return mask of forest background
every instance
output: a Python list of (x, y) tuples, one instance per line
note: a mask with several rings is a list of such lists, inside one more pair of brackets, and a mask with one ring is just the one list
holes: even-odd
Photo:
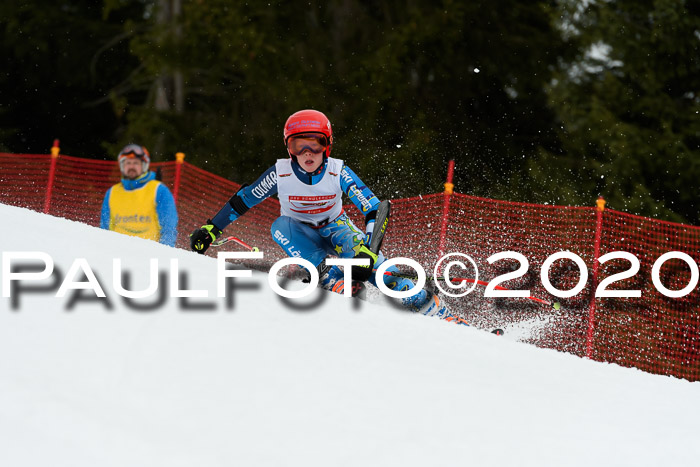
[(60, 138), (62, 154), (114, 161), (122, 145), (132, 141), (148, 146), (155, 161), (172, 160), (175, 152), (186, 152), (188, 162), (240, 183), (251, 182), (277, 159), (286, 157), (281, 130), (289, 114), (308, 107), (324, 111), (334, 126), (333, 156), (344, 159), (381, 199), (441, 192), (448, 159), (456, 160), (455, 189), (461, 193), (513, 201), (591, 206), (600, 194), (608, 200), (608, 207), (641, 215), (699, 225), (700, 135), (700, 0), (502, 0), (272, 1), (194, 0), (3, 0), (0, 7), (0, 152), (47, 153), (54, 138)]

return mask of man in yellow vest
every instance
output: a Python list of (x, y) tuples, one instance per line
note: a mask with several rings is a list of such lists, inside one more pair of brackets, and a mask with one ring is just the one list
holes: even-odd
[(146, 148), (135, 144), (129, 144), (122, 149), (118, 156), (118, 160), (122, 177), (121, 182), (114, 185), (105, 194), (101, 212), (101, 228), (156, 241), (173, 247), (176, 241), (178, 216), (172, 194), (166, 186), (156, 179), (156, 173), (149, 171), (150, 155)]

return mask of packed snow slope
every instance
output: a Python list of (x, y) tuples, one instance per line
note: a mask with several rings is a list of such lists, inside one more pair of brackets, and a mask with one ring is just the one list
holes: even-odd
[[(271, 290), (265, 273), (234, 280), (233, 303), (217, 296), (217, 260), (14, 207), (0, 206), (3, 288), (13, 296), (0, 298), (0, 466), (132, 466), (462, 466), (697, 466), (700, 453), (700, 384), (586, 360), (520, 343), (477, 330), (363, 301), (358, 307), (353, 300), (319, 290), (314, 297), (297, 300), (306, 307), (286, 304)], [(207, 292), (208, 297), (182, 299), (154, 296), (129, 302), (120, 297), (113, 282), (114, 258), (132, 275), (129, 290), (146, 290), (149, 284), (149, 261), (154, 258), (165, 275), (157, 290), (169, 288), (171, 259), (179, 260), (180, 290)], [(13, 260), (18, 252), (46, 252), (56, 264), (52, 275), (44, 280), (10, 280), (9, 266), (37, 275), (44, 262)], [(71, 278), (71, 267), (80, 257), (95, 276), (93, 283), (83, 271)], [(95, 299), (95, 282), (103, 289), (107, 299)], [(56, 298), (60, 286), (66, 294)]]

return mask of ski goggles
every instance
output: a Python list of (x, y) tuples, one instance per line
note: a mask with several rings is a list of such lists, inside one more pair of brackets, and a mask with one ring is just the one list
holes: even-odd
[(287, 147), (291, 155), (298, 156), (307, 150), (315, 154), (324, 152), (328, 146), (328, 140), (325, 135), (318, 133), (305, 133), (291, 136), (287, 142)]
[(118, 160), (137, 158), (143, 160), (141, 161), (150, 162), (150, 156), (147, 150), (143, 147), (135, 144), (131, 144), (124, 147), (118, 156)]

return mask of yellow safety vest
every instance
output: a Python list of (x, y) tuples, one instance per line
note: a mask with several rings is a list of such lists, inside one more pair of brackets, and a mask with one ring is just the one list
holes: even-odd
[(160, 239), (160, 228), (156, 208), (156, 192), (160, 184), (160, 181), (152, 180), (136, 190), (126, 190), (121, 183), (114, 185), (111, 190), (109, 202), (110, 212), (110, 230), (129, 235), (157, 241)]

